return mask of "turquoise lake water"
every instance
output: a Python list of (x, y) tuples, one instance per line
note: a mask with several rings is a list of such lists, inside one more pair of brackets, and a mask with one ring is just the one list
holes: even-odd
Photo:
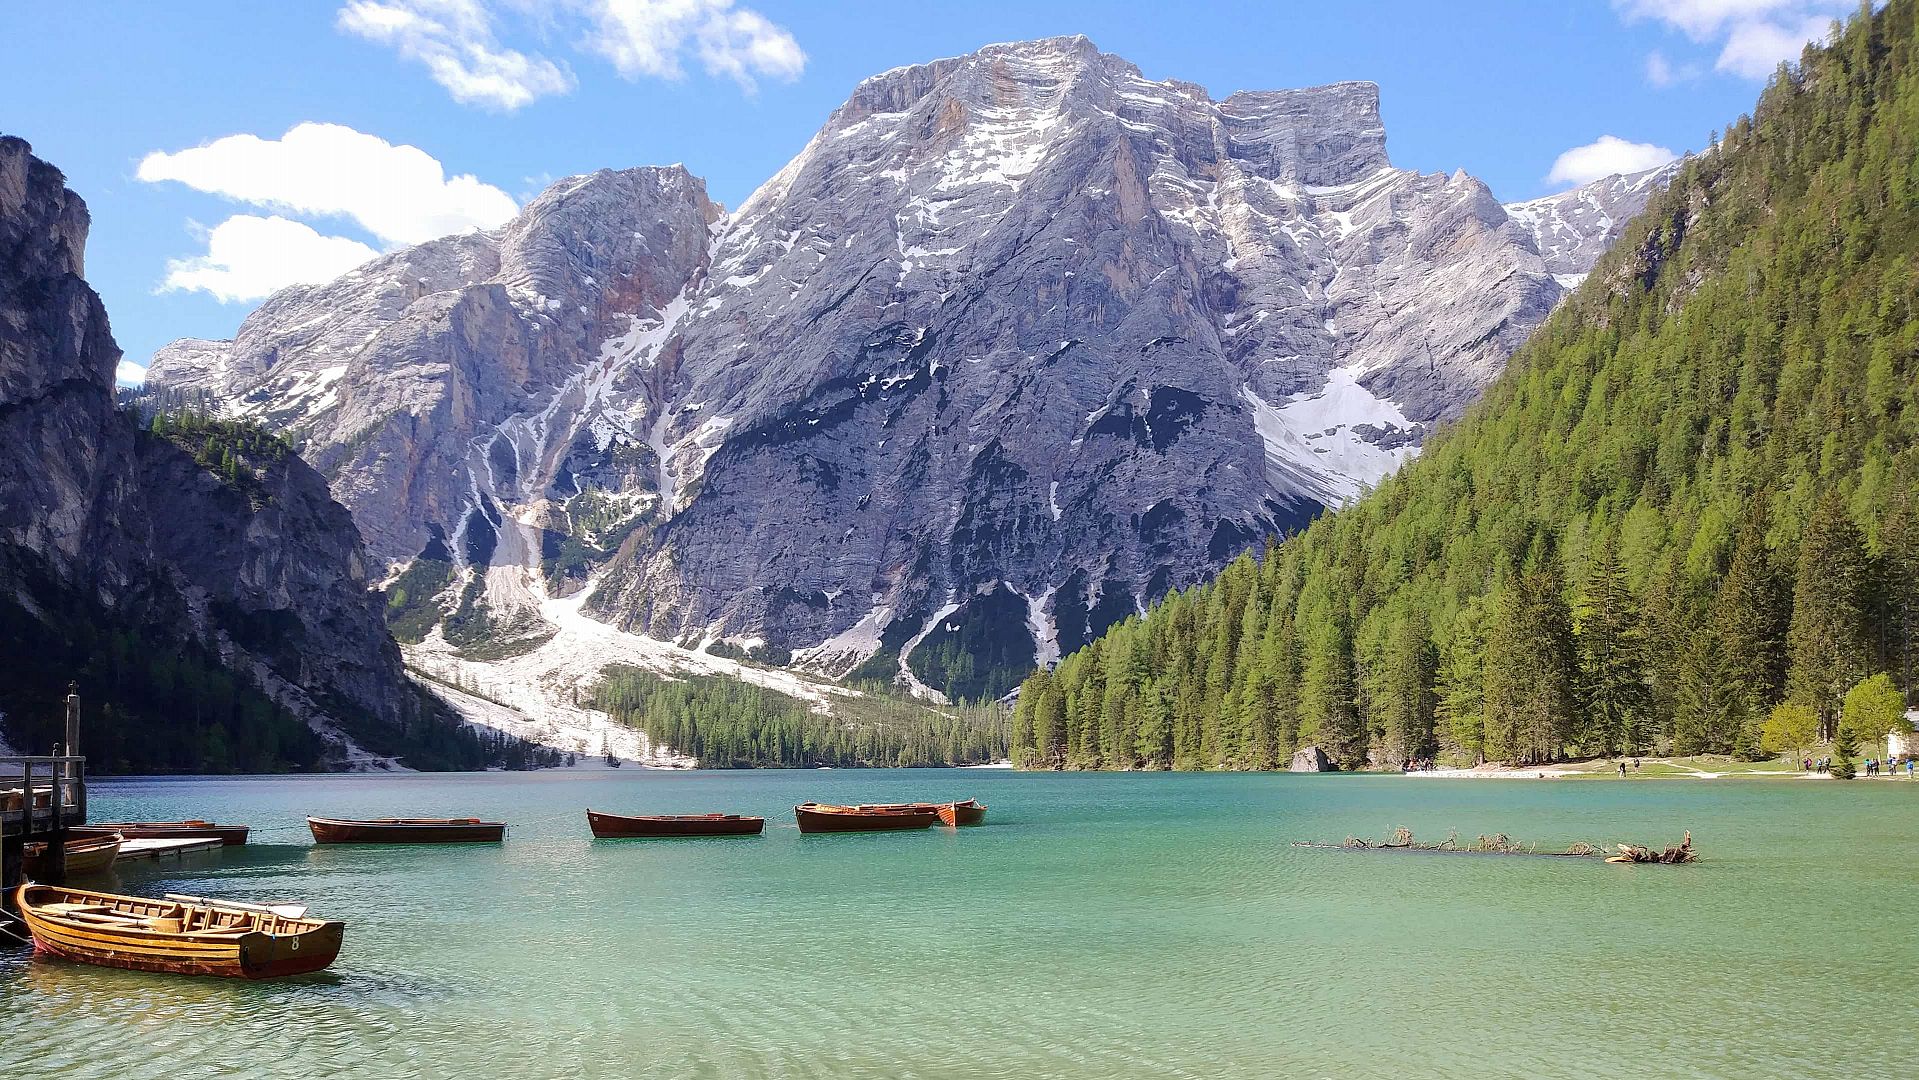
[[(0, 947), (0, 1075), (79, 1077), (769, 1077), (1918, 1076), (1919, 784), (1768, 781), (1465, 781), (1384, 776), (1029, 774), (944, 770), (675, 773), (619, 772), (104, 781), (92, 788), (95, 819), (209, 817), (255, 826), (250, 846), (119, 873), (123, 890), (298, 901), (347, 924), (346, 946), (331, 973), (265, 985), (79, 967)], [(1691, 828), (1705, 861), (1688, 867), (1613, 867), (1597, 861), (1298, 850), (1291, 841), (1384, 835), (1398, 824), (1427, 839), (1495, 832), (1557, 848), (1573, 841), (1669, 843)], [(512, 822), (504, 846), (315, 849), (304, 814), (483, 815)], [(959, 831), (802, 837), (793, 826), (793, 803), (967, 798), (990, 804), (986, 826)], [(763, 837), (594, 842), (582, 817), (586, 806), (628, 812), (736, 811), (768, 817)]]

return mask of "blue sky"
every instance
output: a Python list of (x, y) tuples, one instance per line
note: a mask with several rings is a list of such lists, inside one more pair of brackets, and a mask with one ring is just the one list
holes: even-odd
[[(986, 43), (1082, 32), (1147, 75), (1199, 83), (1215, 94), (1363, 79), (1380, 83), (1390, 156), (1400, 167), (1476, 174), (1507, 202), (1570, 186), (1565, 177), (1645, 157), (1654, 147), (1686, 152), (1750, 106), (1768, 70), (1846, 4), (1831, 0), (1481, 0), (1466, 2), (1100, 4), (1067, 0), (972, 0), (962, 3), (795, 0), (174, 0), (168, 3), (75, 1), (5, 4), (0, 25), (11, 55), (0, 71), (0, 132), (26, 137), (89, 203), (93, 217), (87, 276), (105, 299), (119, 341), (134, 364), (176, 336), (229, 336), (271, 283), (333, 273), (367, 254), (509, 213), (554, 178), (599, 168), (683, 162), (732, 207), (786, 162), (862, 78), (888, 68), (968, 52)], [(1568, 159), (1551, 181), (1561, 154), (1611, 136), (1613, 141)]]

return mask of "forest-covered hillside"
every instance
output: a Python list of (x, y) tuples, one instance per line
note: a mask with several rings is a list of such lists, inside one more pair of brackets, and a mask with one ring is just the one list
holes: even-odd
[(1267, 768), (1312, 743), (1346, 766), (1432, 757), (1530, 762), (1611, 752), (1746, 753), (1793, 748), (1807, 712), (1815, 739), (1837, 733), (1847, 691), (1879, 672), (1912, 694), (1919, 641), (1919, 81), (1919, 3), (1896, 0), (1875, 14), (1868, 8), (1773, 78), (1756, 107), (1690, 160), (1467, 416), (1379, 489), (1256, 558), (1241, 558), (1211, 583), (1175, 595), (1025, 683), (1013, 724), (1014, 756), (1028, 765), (1085, 768)]

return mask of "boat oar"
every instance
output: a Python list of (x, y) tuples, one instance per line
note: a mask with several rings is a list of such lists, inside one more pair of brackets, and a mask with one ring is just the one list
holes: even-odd
[(257, 905), (241, 902), (222, 900), (169, 893), (164, 895), (165, 899), (184, 904), (270, 914), (287, 919), (304, 919), (309, 911), (305, 905), (291, 904)]

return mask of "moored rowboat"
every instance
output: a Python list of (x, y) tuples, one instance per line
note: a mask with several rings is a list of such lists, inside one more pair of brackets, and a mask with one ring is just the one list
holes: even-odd
[(941, 823), (951, 826), (968, 826), (980, 824), (983, 820), (987, 806), (971, 799), (941, 805), (937, 812)]
[(288, 917), (266, 909), (220, 903), (159, 900), (28, 883), (16, 889), (15, 900), (38, 951), (78, 962), (148, 971), (254, 979), (272, 978), (318, 971), (332, 964), (340, 949), (344, 928), (342, 922)]
[[(90, 836), (65, 842), (65, 876), (72, 877), (101, 873), (110, 868), (118, 856), (122, 840), (118, 833), (101, 836)], [(47, 843), (27, 844), (23, 853), (26, 871), (30, 877), (40, 877), (48, 874)]]
[(245, 846), (250, 829), (248, 825), (223, 825), (198, 819), (178, 822), (143, 822), (97, 823), (74, 827), (71, 831), (77, 836), (102, 836), (118, 833), (125, 839), (219, 839), (224, 846)]
[(898, 830), (929, 828), (938, 818), (937, 807), (932, 804), (900, 804), (884, 806), (844, 806), (828, 804), (807, 803), (794, 807), (801, 833)]
[(503, 840), (505, 823), (484, 821), (474, 818), (444, 819), (403, 819), (397, 818), (354, 820), (308, 817), (308, 823), (316, 844), (375, 843), (421, 844), (428, 843), (495, 843)]
[(949, 826), (977, 825), (982, 821), (987, 807), (972, 799), (947, 803), (862, 804), (852, 809), (861, 810), (900, 811), (928, 810), (934, 812), (938, 821)]
[(640, 816), (609, 814), (588, 809), (586, 813), (591, 831), (596, 838), (656, 838), (725, 835), (748, 835), (761, 833), (764, 823), (764, 818), (715, 813), (696, 815), (654, 815)]

